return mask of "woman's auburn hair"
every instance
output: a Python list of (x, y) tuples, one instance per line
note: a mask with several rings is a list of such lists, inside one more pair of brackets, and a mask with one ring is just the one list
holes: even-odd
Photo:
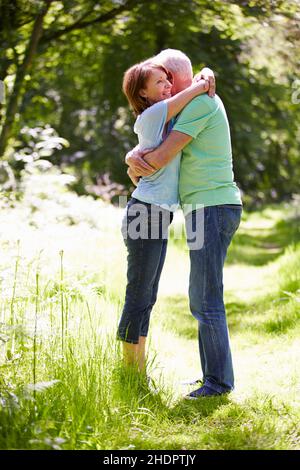
[(172, 77), (170, 73), (163, 65), (150, 60), (148, 60), (134, 65), (127, 70), (124, 75), (122, 88), (132, 109), (135, 116), (137, 116), (150, 106), (146, 98), (140, 96), (140, 91), (146, 87), (149, 78), (153, 69), (158, 69), (166, 73), (168, 79), (171, 81)]

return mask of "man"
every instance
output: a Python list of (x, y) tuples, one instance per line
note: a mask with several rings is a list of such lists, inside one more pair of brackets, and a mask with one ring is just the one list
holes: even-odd
[[(217, 95), (211, 97), (205, 94), (193, 99), (180, 114), (170, 134), (158, 148), (145, 155), (135, 150), (127, 154), (126, 161), (136, 176), (146, 176), (169, 163), (182, 149), (182, 158), (180, 170), (179, 193), (182, 206), (195, 225), (197, 221), (197, 206), (204, 206), (204, 227), (195, 227), (199, 231), (204, 230), (204, 241), (202, 248), (190, 249), (190, 260), (191, 264), (189, 294), (191, 312), (198, 321), (198, 332), (199, 350), (203, 376), (203, 385), (189, 394), (188, 398), (218, 395), (231, 391), (235, 385), (223, 294), (223, 269), (228, 247), (240, 222), (242, 206), (239, 190), (233, 179), (231, 146), (229, 125), (223, 103)], [(157, 61), (161, 63), (171, 72), (173, 79), (172, 94), (177, 93), (191, 84), (192, 78), (190, 59), (179, 51), (168, 49), (156, 56)]]

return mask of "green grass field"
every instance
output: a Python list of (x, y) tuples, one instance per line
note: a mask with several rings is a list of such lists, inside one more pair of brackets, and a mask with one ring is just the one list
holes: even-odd
[(126, 255), (119, 231), (122, 210), (60, 190), (49, 196), (33, 186), (20, 202), (2, 201), (0, 220), (1, 231), (0, 390), (0, 449), (299, 449), (299, 374), (300, 349), (299, 342), (300, 265), (299, 216), (294, 205), (281, 205), (244, 215), (242, 224), (231, 246), (225, 270), (225, 296), (236, 378), (236, 390), (228, 396), (187, 401), (182, 397), (191, 389), (180, 382), (201, 375), (197, 346), (197, 325), (189, 311), (187, 294), (189, 266), (188, 253), (184, 241), (171, 239), (160, 287), (159, 298), (152, 316), (148, 368), (153, 381), (150, 387), (134, 375), (125, 375), (120, 364), (121, 348), (115, 337), (125, 289)]

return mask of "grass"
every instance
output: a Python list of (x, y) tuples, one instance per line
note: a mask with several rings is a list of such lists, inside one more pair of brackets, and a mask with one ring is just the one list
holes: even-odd
[[(65, 206), (72, 224), (55, 220), (55, 215), (45, 214), (46, 222), (42, 222), (41, 213), (50, 207), (26, 211), (30, 204), (26, 199), (12, 207), (4, 207), (0, 216), (7, 229), (2, 234), (0, 336), (0, 449), (299, 449), (299, 443), (299, 306), (300, 248), (298, 227), (293, 208), (289, 206), (269, 207), (262, 211), (244, 215), (242, 225), (231, 247), (225, 270), (226, 305), (232, 345), (236, 379), (236, 390), (228, 396), (188, 401), (182, 398), (190, 389), (181, 385), (181, 380), (200, 375), (196, 323), (189, 311), (187, 296), (189, 261), (183, 241), (171, 239), (160, 288), (159, 299), (153, 312), (148, 360), (148, 371), (153, 379), (150, 384), (133, 372), (125, 374), (121, 364), (121, 346), (114, 338), (122, 306), (125, 286), (126, 256), (116, 223), (122, 217), (119, 209), (97, 206), (91, 201), (66, 194)], [(76, 209), (76, 224), (73, 212), (76, 205), (81, 207), (81, 220)]]

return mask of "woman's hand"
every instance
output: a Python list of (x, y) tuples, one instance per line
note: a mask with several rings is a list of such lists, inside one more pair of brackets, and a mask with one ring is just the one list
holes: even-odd
[(207, 67), (204, 67), (200, 72), (195, 75), (193, 80), (194, 82), (196, 81), (197, 82), (203, 79), (204, 80), (209, 82), (208, 94), (210, 97), (214, 97), (216, 89), (216, 85), (215, 76), (213, 71)]
[(207, 80), (200, 78), (202, 79), (196, 80), (194, 81), (192, 86), (196, 88), (197, 92), (199, 92), (199, 94), (205, 93), (209, 91), (209, 80)]

